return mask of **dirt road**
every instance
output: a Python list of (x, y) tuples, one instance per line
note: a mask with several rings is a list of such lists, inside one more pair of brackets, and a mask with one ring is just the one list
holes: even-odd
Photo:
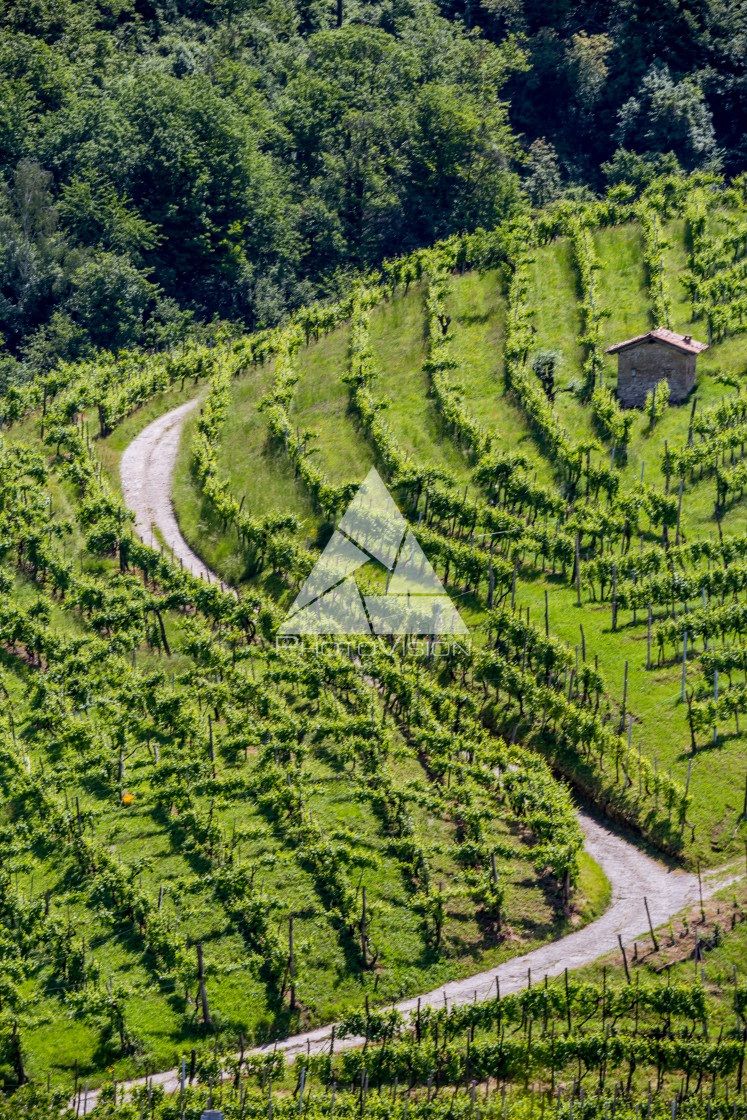
[(146, 427), (127, 447), (121, 458), (120, 472), (125, 502), (135, 514), (135, 530), (145, 543), (159, 548), (160, 542), (153, 529), (157, 529), (161, 539), (177, 559), (182, 561), (185, 568), (196, 575), (207, 576), (208, 572), (204, 563), (192, 550), (182, 536), (174, 511), (171, 497), (172, 479), (182, 429), (185, 419), (199, 405), (199, 397), (183, 404), (160, 417)]

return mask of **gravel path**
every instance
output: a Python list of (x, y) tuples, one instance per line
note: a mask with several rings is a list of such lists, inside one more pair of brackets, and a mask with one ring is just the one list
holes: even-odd
[[(650, 938), (644, 901), (646, 897), (654, 927), (658, 927), (698, 899), (698, 877), (680, 870), (670, 870), (581, 812), (579, 818), (585, 837), (585, 851), (602, 867), (612, 887), (611, 904), (602, 916), (578, 931), (461, 981), (452, 981), (420, 997), (422, 1006), (461, 1003), (493, 997), (498, 980), (502, 995), (514, 992), (526, 985), (530, 968), (535, 979), (558, 976), (565, 968), (578, 968), (618, 948), (618, 934), (625, 946)], [(145, 540), (155, 524), (176, 555), (195, 565), (194, 571), (206, 570), (181, 537), (169, 497), (170, 480), (184, 417), (198, 404), (196, 400), (174, 410), (148, 426), (127, 449), (122, 459), (121, 469), (126, 501), (137, 515), (136, 528)], [(312, 1052), (325, 1050), (331, 1043), (331, 1025), (257, 1048), (252, 1054), (278, 1049), (290, 1060), (310, 1047)], [(703, 899), (741, 876), (727, 867), (703, 876)], [(152, 1081), (170, 1093), (179, 1089), (179, 1070), (170, 1070), (153, 1076)], [(396, 1008), (405, 1014), (416, 1010), (418, 997), (397, 1002)], [(334, 1042), (336, 1051), (362, 1044), (363, 1040), (352, 1038)], [(94, 1108), (96, 1093), (88, 1094), (88, 1112)], [(144, 1078), (125, 1083), (127, 1089), (145, 1083)]]
[(154, 528), (158, 529), (161, 538), (177, 560), (181, 560), (185, 568), (196, 575), (206, 577), (225, 585), (207, 569), (204, 563), (191, 549), (181, 534), (171, 499), (172, 478), (184, 420), (199, 405), (199, 398), (195, 398), (161, 416), (146, 427), (127, 447), (121, 458), (120, 472), (125, 502), (135, 514), (135, 530), (145, 543), (160, 548), (160, 540), (154, 533)]

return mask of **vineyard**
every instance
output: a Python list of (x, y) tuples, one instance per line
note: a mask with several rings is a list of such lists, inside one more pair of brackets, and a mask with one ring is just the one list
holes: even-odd
[[(232, 1116), (534, 1116), (640, 1116), (640, 1100), (657, 1119), (723, 1090), (735, 1117), (745, 1114), (744, 889), (738, 884), (637, 948), (551, 980), (528, 974), (525, 989), (404, 1015), (390, 1006), (505, 963), (594, 921), (610, 901), (604, 873), (584, 851), (578, 805), (589, 804), (659, 859), (699, 875), (747, 853), (747, 606), (745, 308), (742, 283), (747, 257), (746, 185), (695, 176), (661, 181), (639, 200), (624, 186), (594, 204), (561, 204), (493, 231), (452, 238), (360, 276), (338, 303), (308, 306), (277, 328), (245, 336), (218, 321), (170, 350), (123, 352), (57, 368), (0, 400), (0, 787), (0, 935), (6, 955), (0, 992), (0, 1063), (5, 1084), (29, 1115), (56, 1115), (64, 1100), (99, 1091), (97, 1114), (194, 1118), (212, 1104)], [(278, 642), (278, 629), (370, 468), (375, 466), (469, 631), (469, 641)], [(192, 572), (153, 529), (136, 532), (121, 454), (152, 420), (198, 397), (184, 424), (172, 487), (179, 528), (205, 569)], [(658, 325), (708, 341), (692, 396), (673, 407), (664, 381), (639, 413), (618, 407), (610, 345)], [(334, 1022), (331, 1045), (286, 1063), (275, 1040)], [(389, 591), (386, 568), (373, 562), (355, 576), (363, 592)], [(150, 1073), (181, 1069), (177, 1097), (146, 1082)], [(117, 1083), (146, 1078), (127, 1105)]]

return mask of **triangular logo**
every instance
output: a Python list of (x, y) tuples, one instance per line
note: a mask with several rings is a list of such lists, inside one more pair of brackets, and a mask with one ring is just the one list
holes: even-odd
[(338, 531), (335, 531), (316, 564), (300, 591), (292, 607), (291, 612), (299, 610), (333, 587), (367, 562), (369, 557)]
[(389, 594), (443, 595), (444, 591), (443, 585), (414, 536), (411, 530), (408, 530), (389, 584)]
[[(424, 635), (467, 634), (467, 629), (447, 594), (443, 585), (376, 470), (372, 468), (361, 485), (279, 629), (278, 635), (353, 634), (397, 634)], [(387, 592), (382, 595), (365, 595), (365, 606), (352, 574), (372, 559), (376, 560), (390, 571)]]

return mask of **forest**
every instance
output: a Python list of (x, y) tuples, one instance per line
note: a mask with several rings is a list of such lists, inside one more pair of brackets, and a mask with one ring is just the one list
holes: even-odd
[(562, 196), (589, 198), (622, 180), (642, 189), (656, 174), (698, 170), (739, 174), (747, 158), (746, 19), (743, 5), (717, 0), (698, 2), (623, 0), (609, 4), (504, 0), (170, 0), (161, 4), (137, 0), (3, 0), (0, 22), (0, 387), (105, 349), (166, 346), (219, 318), (253, 330), (276, 324), (304, 303), (338, 296), (353, 275), (439, 238), (496, 225), (527, 205), (542, 206)]

